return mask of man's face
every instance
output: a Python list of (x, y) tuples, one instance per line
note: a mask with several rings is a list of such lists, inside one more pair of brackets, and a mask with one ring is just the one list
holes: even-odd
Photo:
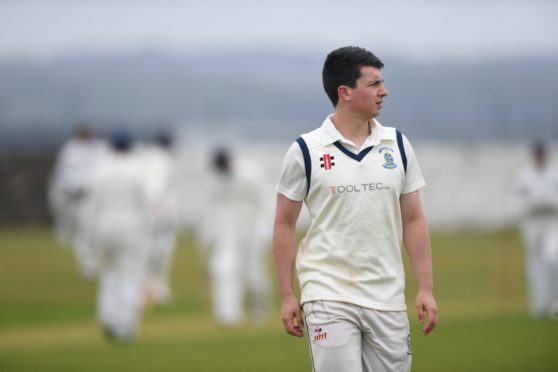
[(389, 94), (384, 84), (384, 79), (379, 69), (374, 67), (366, 66), (361, 68), (361, 77), (357, 79), (355, 88), (351, 88), (351, 95), (350, 106), (353, 111), (369, 118), (377, 117), (380, 113), (383, 103), (384, 98)]

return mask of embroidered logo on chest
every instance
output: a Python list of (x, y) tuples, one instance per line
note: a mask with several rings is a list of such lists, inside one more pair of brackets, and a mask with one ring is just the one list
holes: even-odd
[(379, 151), (380, 154), (383, 154), (383, 158), (384, 162), (382, 165), (385, 169), (395, 169), (397, 166), (394, 161), (393, 154), (394, 151), (391, 148), (387, 147), (381, 147)]
[(320, 158), (321, 164), (321, 168), (324, 168), (324, 170), (330, 170), (336, 164), (332, 161), (334, 160), (334, 156), (332, 156), (329, 154), (325, 154), (321, 157)]

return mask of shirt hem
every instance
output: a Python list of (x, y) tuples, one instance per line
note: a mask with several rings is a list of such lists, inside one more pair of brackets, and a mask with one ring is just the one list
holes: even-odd
[(402, 191), (402, 194), (408, 194), (416, 191), (424, 187), (427, 184), (424, 182), (420, 182), (415, 184), (414, 184)]
[(367, 308), (380, 311), (386, 311), (403, 312), (408, 310), (406, 304), (387, 304), (379, 303), (356, 299), (344, 297), (332, 296), (303, 296), (301, 299), (301, 305), (308, 302), (319, 301), (328, 301), (343, 302), (348, 303)]
[(276, 189), (277, 192), (283, 195), (289, 199), (295, 201), (303, 201), (304, 199), (304, 197), (297, 194), (295, 194), (284, 188), (280, 186), (277, 186)]

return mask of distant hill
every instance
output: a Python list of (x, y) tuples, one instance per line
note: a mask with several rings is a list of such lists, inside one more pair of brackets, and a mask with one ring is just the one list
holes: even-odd
[[(93, 55), (68, 58), (45, 63), (22, 61), (0, 61), (0, 149), (7, 151), (16, 148), (50, 148), (66, 137), (77, 120), (90, 120), (106, 133), (116, 127), (127, 127), (145, 136), (161, 125), (190, 129), (201, 128), (204, 135), (225, 131), (239, 137), (273, 138), (291, 138), (320, 124), (331, 107), (321, 87), (321, 69), (324, 56), (311, 54), (261, 53), (253, 51), (233, 54), (177, 55), (152, 52), (132, 55), (110, 56)], [(489, 61), (471, 64), (444, 63), (428, 64), (385, 56), (385, 79), (390, 92), (380, 122), (400, 128), (411, 137), (427, 139), (502, 140), (558, 137), (558, 60), (539, 60)]]

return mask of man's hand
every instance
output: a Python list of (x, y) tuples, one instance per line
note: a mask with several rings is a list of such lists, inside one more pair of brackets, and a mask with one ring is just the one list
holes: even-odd
[(282, 303), (281, 312), (281, 318), (285, 329), (288, 334), (299, 337), (303, 337), (303, 327), (304, 325), (302, 315), (301, 307), (298, 301), (295, 296), (290, 296), (283, 299)]
[(427, 335), (436, 327), (438, 319), (438, 311), (437, 307), (432, 291), (424, 290), (419, 290), (419, 291), (416, 297), (416, 306), (418, 318), (420, 323), (423, 324), (426, 319), (427, 321), (423, 328), (423, 334)]

